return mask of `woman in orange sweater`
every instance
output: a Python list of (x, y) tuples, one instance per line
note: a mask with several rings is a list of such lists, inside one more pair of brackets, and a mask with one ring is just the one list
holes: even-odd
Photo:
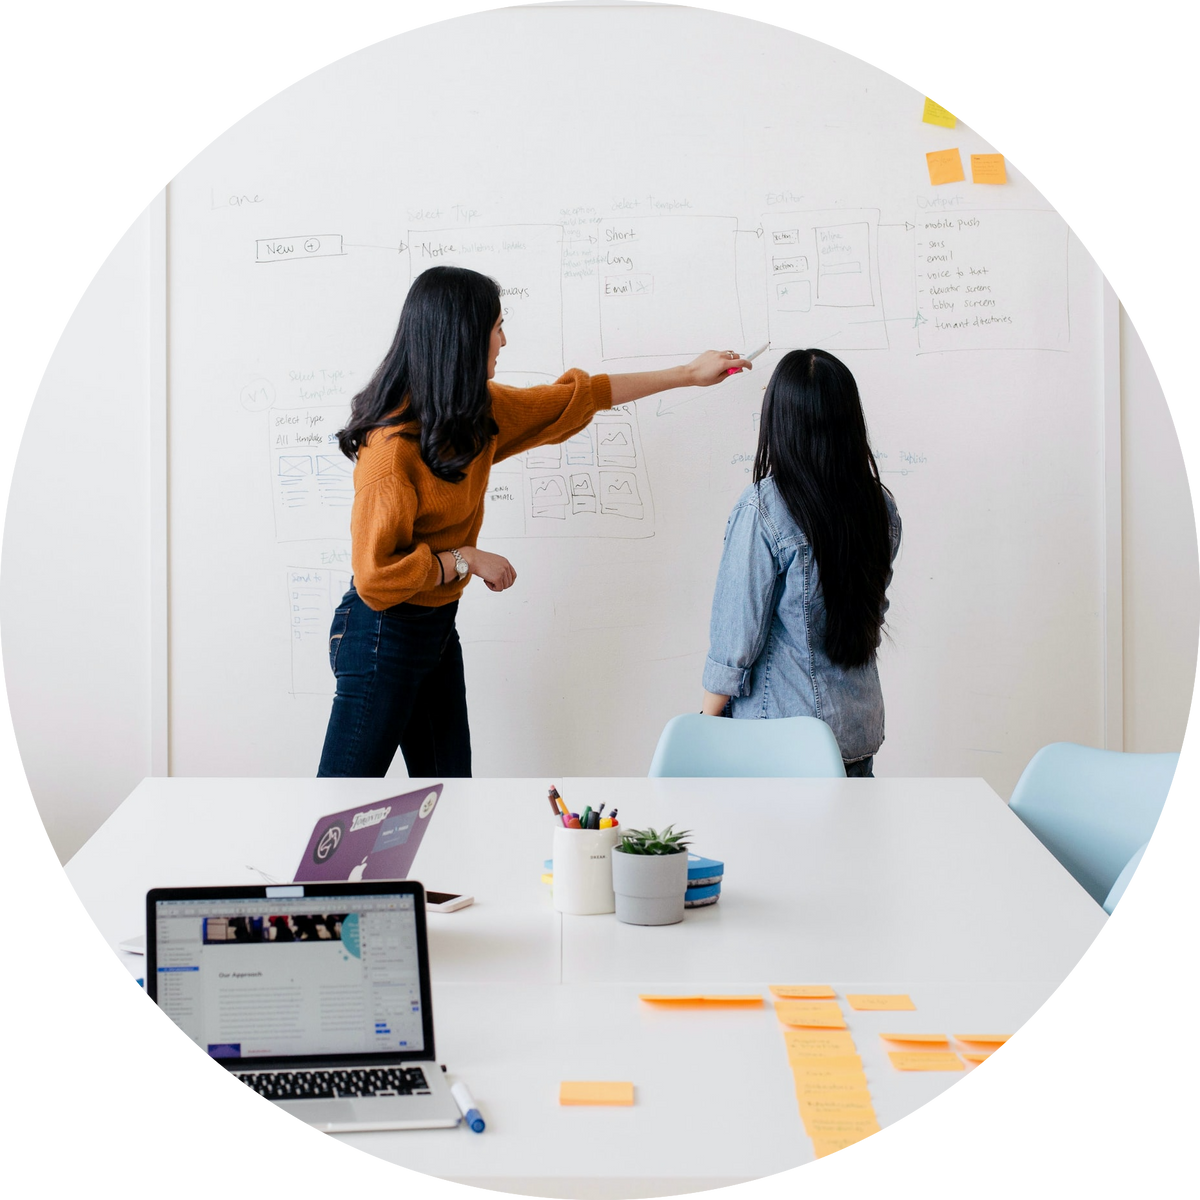
[(351, 524), (353, 581), (333, 617), (329, 658), (338, 683), (318, 772), (320, 776), (384, 776), (398, 747), (412, 777), (462, 777), (471, 775), (471, 754), (461, 648), (454, 623), (459, 597), (472, 574), (496, 592), (512, 586), (517, 574), (507, 558), (477, 548), (491, 464), (537, 446), (563, 442), (588, 425), (595, 412), (675, 387), (713, 385), (751, 364), (731, 351), (705, 353), (685, 366), (650, 372), (590, 376), (574, 368), (546, 387), (514, 388), (493, 382), (497, 358), (505, 342), (499, 290), (494, 280), (468, 269), (440, 266), (421, 273), (409, 289), (391, 348), (366, 387), (354, 399), (349, 424), (338, 434), (341, 450), (356, 463)]

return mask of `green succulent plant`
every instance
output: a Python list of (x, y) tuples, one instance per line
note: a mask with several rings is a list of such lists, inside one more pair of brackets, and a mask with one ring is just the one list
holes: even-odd
[(672, 824), (661, 831), (650, 829), (636, 830), (632, 829), (624, 831), (621, 843), (615, 848), (625, 853), (637, 855), (670, 855), (687, 851), (689, 843), (686, 839), (691, 837), (691, 831), (675, 831)]

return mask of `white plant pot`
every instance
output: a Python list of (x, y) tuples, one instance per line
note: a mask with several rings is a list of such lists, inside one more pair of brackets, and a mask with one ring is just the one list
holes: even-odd
[(614, 847), (621, 837), (621, 828), (598, 830), (569, 829), (561, 827), (553, 830), (553, 900), (556, 911), (574, 915), (612, 914), (615, 908), (611, 859)]
[(622, 922), (639, 925), (665, 925), (682, 922), (687, 882), (688, 855), (686, 851), (667, 855), (640, 855), (625, 853), (617, 849), (612, 853), (612, 869), (616, 917)]

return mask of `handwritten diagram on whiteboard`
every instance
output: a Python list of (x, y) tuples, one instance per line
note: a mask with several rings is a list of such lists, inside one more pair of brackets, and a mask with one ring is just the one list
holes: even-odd
[(878, 209), (845, 210), (769, 213), (762, 218), (766, 268), (767, 305), (771, 345), (777, 348), (885, 349), (889, 346), (879, 275), (877, 251)]
[(269, 410), (270, 464), (277, 541), (348, 537), (353, 496), (353, 463), (341, 453), (335, 434), (346, 422), (349, 410), (344, 406)]
[(350, 571), (320, 568), (290, 567), (285, 570), (291, 637), (291, 694), (333, 695), (335, 682), (328, 658), (329, 634), (334, 610), (349, 586), (351, 577)]
[(990, 349), (1068, 349), (1070, 340), (1067, 265), (1069, 227), (1056, 212), (1029, 210), (977, 210), (948, 212), (918, 217), (915, 235), (917, 306), (926, 319), (918, 328), (921, 352)]
[(635, 406), (629, 404), (597, 415), (589, 426), (562, 444), (540, 447), (497, 465), (491, 472), (482, 533), (483, 538), (518, 537), (579, 537), (644, 538), (654, 535), (653, 504)]

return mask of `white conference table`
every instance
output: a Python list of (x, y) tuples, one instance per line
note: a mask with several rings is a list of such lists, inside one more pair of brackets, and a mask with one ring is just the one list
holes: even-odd
[[(879, 1032), (1014, 1032), (1059, 985), (1103, 925), (1105, 914), (982, 781), (974, 779), (783, 780), (575, 779), (556, 781), (573, 808), (616, 804), (626, 827), (669, 824), (694, 830), (694, 849), (726, 863), (719, 904), (688, 912), (682, 925), (648, 928), (621, 925), (613, 916), (561, 917), (540, 877), (553, 834), (544, 780), (449, 780), (412, 871), (428, 888), (471, 893), (477, 903), (454, 914), (430, 914), (428, 923), (438, 1059), (469, 1083), (489, 1122), (483, 1136), (459, 1129), (340, 1135), (348, 1143), (409, 1168), (475, 1185), (529, 1194), (604, 1198), (676, 1194), (768, 1175), (810, 1161), (813, 1151), (800, 1123), (781, 1031), (765, 990), (770, 983), (825, 983), (839, 991), (908, 992), (916, 1012), (846, 1013), (882, 1126), (902, 1118), (962, 1075), (896, 1072), (889, 1064)], [(66, 866), (68, 877), (111, 946), (143, 930), (145, 891), (152, 887), (290, 881), (317, 817), (415, 787), (405, 780), (146, 779)], [(661, 1011), (636, 999), (647, 986), (663, 991), (761, 991), (768, 1001), (761, 1010)], [(556, 1093), (561, 1079), (633, 1079), (637, 1100), (631, 1109), (559, 1108)], [(141, 974), (142, 959), (123, 954), (132, 974)]]

